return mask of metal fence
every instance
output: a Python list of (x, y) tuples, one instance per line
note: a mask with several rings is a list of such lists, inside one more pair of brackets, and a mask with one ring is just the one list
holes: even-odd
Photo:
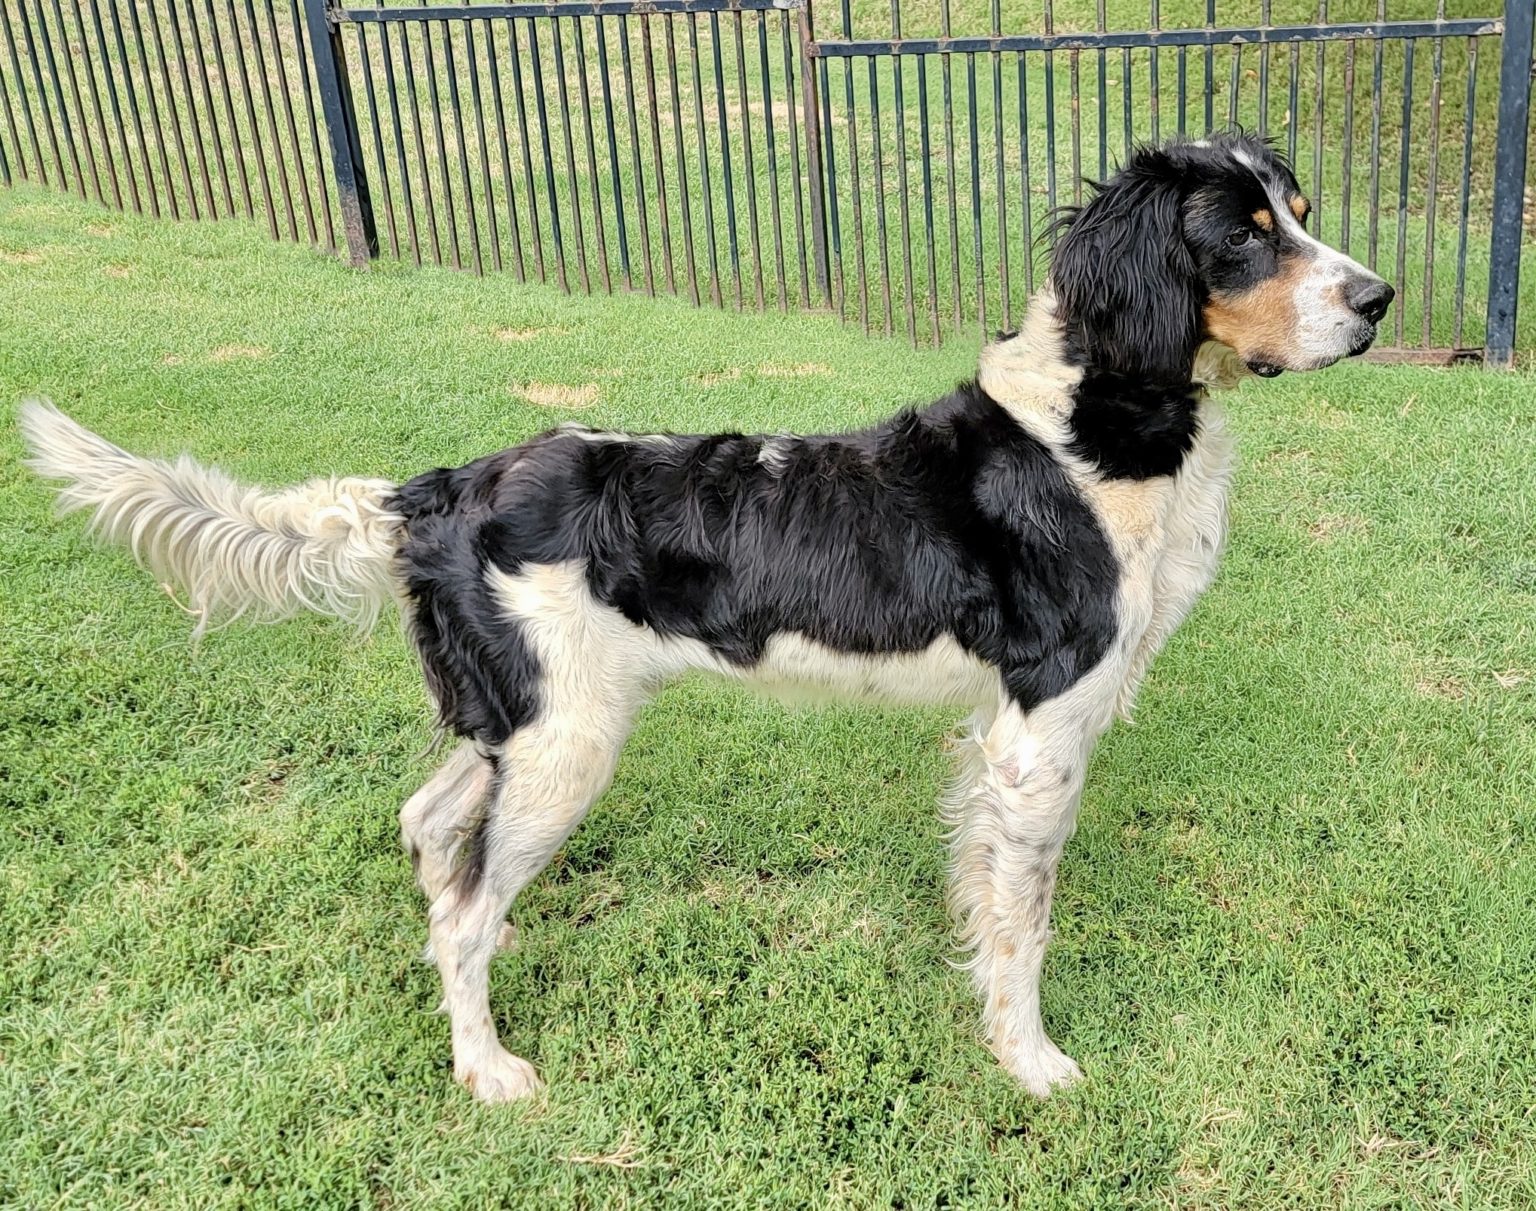
[(1135, 143), (1238, 124), (1276, 138), (1313, 201), (1312, 230), (1378, 268), (1399, 290), (1385, 358), (1508, 364), (1523, 330), (1517, 328), (1532, 68), (1532, 0), (1507, 0), (1505, 11), (1447, 15), (1447, 0), (1393, 0), (1405, 13), (1389, 16), (1383, 0), (1229, 0), (1223, 23), (1212, 0), (1027, 0), (869, 0), (840, 0), (819, 34), (809, 0), (585, 0), (348, 8), (328, 0), (0, 0), (0, 180), (37, 179), (117, 207), (183, 219), (259, 218), (273, 237), (344, 249), (356, 264), (381, 255), (552, 282), (568, 290), (666, 292), (729, 308), (828, 308), (866, 330), (935, 343), (954, 333), (1012, 327), (1037, 279), (1050, 209), (1081, 198), (1083, 176), (1105, 176)]

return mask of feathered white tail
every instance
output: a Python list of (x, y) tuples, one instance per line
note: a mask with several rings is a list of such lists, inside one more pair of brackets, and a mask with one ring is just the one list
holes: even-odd
[(172, 462), (134, 456), (87, 430), (46, 401), (28, 400), (22, 404), (18, 423), (32, 454), (27, 463), (44, 478), (66, 481), (59, 494), (62, 510), (93, 509), (93, 528), (125, 546), (164, 583), (185, 589), (201, 633), (215, 616), (279, 619), (307, 609), (370, 627), (393, 592), (391, 569), (400, 519), (385, 506), (395, 486), (385, 481), (353, 478), (316, 480), (274, 493), (239, 484), (215, 468), (204, 468), (185, 455)]

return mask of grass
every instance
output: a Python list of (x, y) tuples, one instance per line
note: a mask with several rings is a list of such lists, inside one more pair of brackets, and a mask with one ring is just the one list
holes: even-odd
[[(393, 626), (362, 640), (320, 620), (215, 633), (194, 649), (188, 619), (118, 551), (97, 549), (19, 466), (14, 428), (0, 428), (0, 665), (7, 673), (0, 741), (0, 1204), (20, 1206), (881, 1206), (1530, 1207), (1536, 1195), (1529, 1092), (1535, 1085), (1536, 845), (1536, 377), (1357, 365), (1245, 386), (1228, 404), (1242, 444), (1231, 551), (1217, 584), (1152, 671), (1134, 728), (1116, 728), (1099, 749), (1057, 897), (1045, 992), (1046, 1025), (1088, 1074), (1082, 1086), (1039, 1104), (1012, 1085), (975, 1039), (976, 1004), (951, 958), (935, 802), (947, 714), (780, 708), (707, 681), (678, 685), (646, 713), (606, 800), (513, 910), (524, 940), (493, 969), (493, 1008), (508, 1046), (539, 1064), (550, 1088), (532, 1105), (486, 1110), (453, 1085), (434, 972), (417, 960), (424, 915), (396, 840), (395, 809), (433, 766), (420, 677)], [(168, 454), (183, 447), (266, 484), (332, 471), (401, 477), (515, 441), (568, 417), (631, 428), (800, 430), (857, 424), (945, 389), (974, 363), (962, 341), (934, 353), (859, 337), (823, 317), (734, 317), (630, 297), (577, 301), (542, 288), (383, 265), (363, 275), (240, 226), (157, 225), (28, 188), (0, 193), (0, 400), (40, 391), (127, 446)]]

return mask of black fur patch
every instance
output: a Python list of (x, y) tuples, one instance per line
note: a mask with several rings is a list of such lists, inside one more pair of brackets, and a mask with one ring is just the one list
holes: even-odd
[(434, 471), (403, 486), (392, 506), (407, 519), (399, 561), (414, 606), (413, 633), (447, 724), (497, 745), (537, 710), (539, 670), (517, 627), (490, 598), (484, 579), (488, 565), (514, 575), (527, 565), (581, 561), (593, 596), (660, 635), (697, 639), (730, 663), (748, 668), (760, 660), (772, 635), (793, 631), (838, 652), (876, 654), (918, 652), (946, 635), (999, 670), (1011, 696), (1026, 710), (1061, 693), (1097, 664), (1114, 640), (1118, 567), (1097, 520), (1047, 449), (973, 384), (939, 402), (860, 433), (818, 437), (681, 436), (664, 441), (594, 440), (559, 430), (456, 471)]

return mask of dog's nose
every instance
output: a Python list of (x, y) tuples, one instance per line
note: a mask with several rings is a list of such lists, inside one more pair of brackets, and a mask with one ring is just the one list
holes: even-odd
[(1359, 279), (1346, 290), (1346, 301), (1349, 307), (1369, 322), (1375, 325), (1382, 319), (1395, 296), (1395, 290), (1386, 282), (1373, 276)]

